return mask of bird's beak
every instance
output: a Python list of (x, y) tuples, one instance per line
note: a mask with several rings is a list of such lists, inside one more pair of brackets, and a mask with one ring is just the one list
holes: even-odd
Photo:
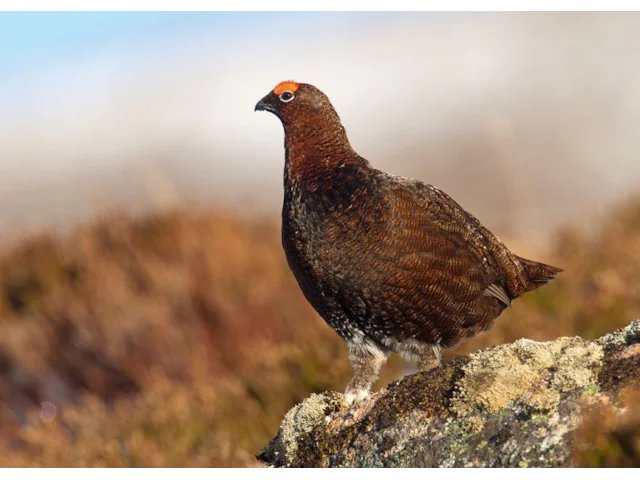
[(256, 103), (254, 111), (268, 111), (272, 113), (276, 113), (276, 111), (274, 107), (269, 100), (269, 95), (267, 95), (259, 101)]

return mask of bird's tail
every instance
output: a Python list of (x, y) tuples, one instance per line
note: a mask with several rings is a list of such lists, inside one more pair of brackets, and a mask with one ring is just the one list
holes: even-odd
[(545, 284), (549, 281), (553, 279), (555, 275), (563, 271), (563, 269), (549, 265), (518, 257), (518, 259), (524, 268), (528, 281), (527, 291), (535, 289)]

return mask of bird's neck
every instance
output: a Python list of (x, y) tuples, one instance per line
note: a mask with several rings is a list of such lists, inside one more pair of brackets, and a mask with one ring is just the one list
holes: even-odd
[(298, 183), (302, 181), (308, 181), (324, 177), (332, 171), (347, 166), (355, 165), (368, 166), (367, 162), (354, 151), (349, 142), (344, 129), (338, 120), (321, 126), (310, 124), (285, 125), (285, 149), (286, 153), (284, 177), (286, 183)]

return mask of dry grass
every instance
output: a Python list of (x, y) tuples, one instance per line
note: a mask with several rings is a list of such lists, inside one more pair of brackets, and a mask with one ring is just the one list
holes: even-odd
[[(349, 374), (344, 348), (304, 302), (283, 260), (277, 230), (273, 225), (242, 223), (217, 212), (197, 211), (153, 215), (135, 219), (116, 214), (79, 230), (64, 240), (44, 234), (10, 251), (0, 262), (0, 397), (3, 403), (0, 418), (4, 451), (0, 465), (189, 465), (218, 466), (254, 464), (253, 454), (276, 428), (281, 414), (311, 391), (339, 387)], [(54, 421), (43, 421), (42, 402), (51, 402), (58, 408)]]
[(584, 416), (583, 421), (574, 438), (575, 450), (573, 462), (576, 466), (585, 467), (640, 467), (640, 388), (627, 388), (620, 396), (619, 406), (601, 402), (588, 406)]
[[(302, 296), (282, 257), (277, 224), (242, 221), (219, 212), (196, 210), (132, 217), (120, 214), (110, 215), (63, 238), (46, 234), (31, 238), (6, 251), (0, 259), (0, 466), (256, 466), (253, 454), (269, 439), (287, 409), (313, 391), (343, 388), (350, 374), (344, 343), (317, 318)], [(594, 337), (638, 317), (640, 302), (640, 198), (620, 206), (593, 236), (574, 229), (563, 231), (545, 260), (567, 269), (557, 281), (517, 302), (489, 332), (462, 344), (453, 354), (523, 337), (543, 339), (572, 334)], [(399, 373), (399, 361), (386, 368), (383, 383)]]

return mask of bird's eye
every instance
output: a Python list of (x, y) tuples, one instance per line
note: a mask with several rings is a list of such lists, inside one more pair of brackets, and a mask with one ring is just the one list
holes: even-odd
[(290, 91), (284, 91), (279, 95), (279, 99), (283, 102), (285, 103), (289, 102), (294, 99), (294, 94)]

